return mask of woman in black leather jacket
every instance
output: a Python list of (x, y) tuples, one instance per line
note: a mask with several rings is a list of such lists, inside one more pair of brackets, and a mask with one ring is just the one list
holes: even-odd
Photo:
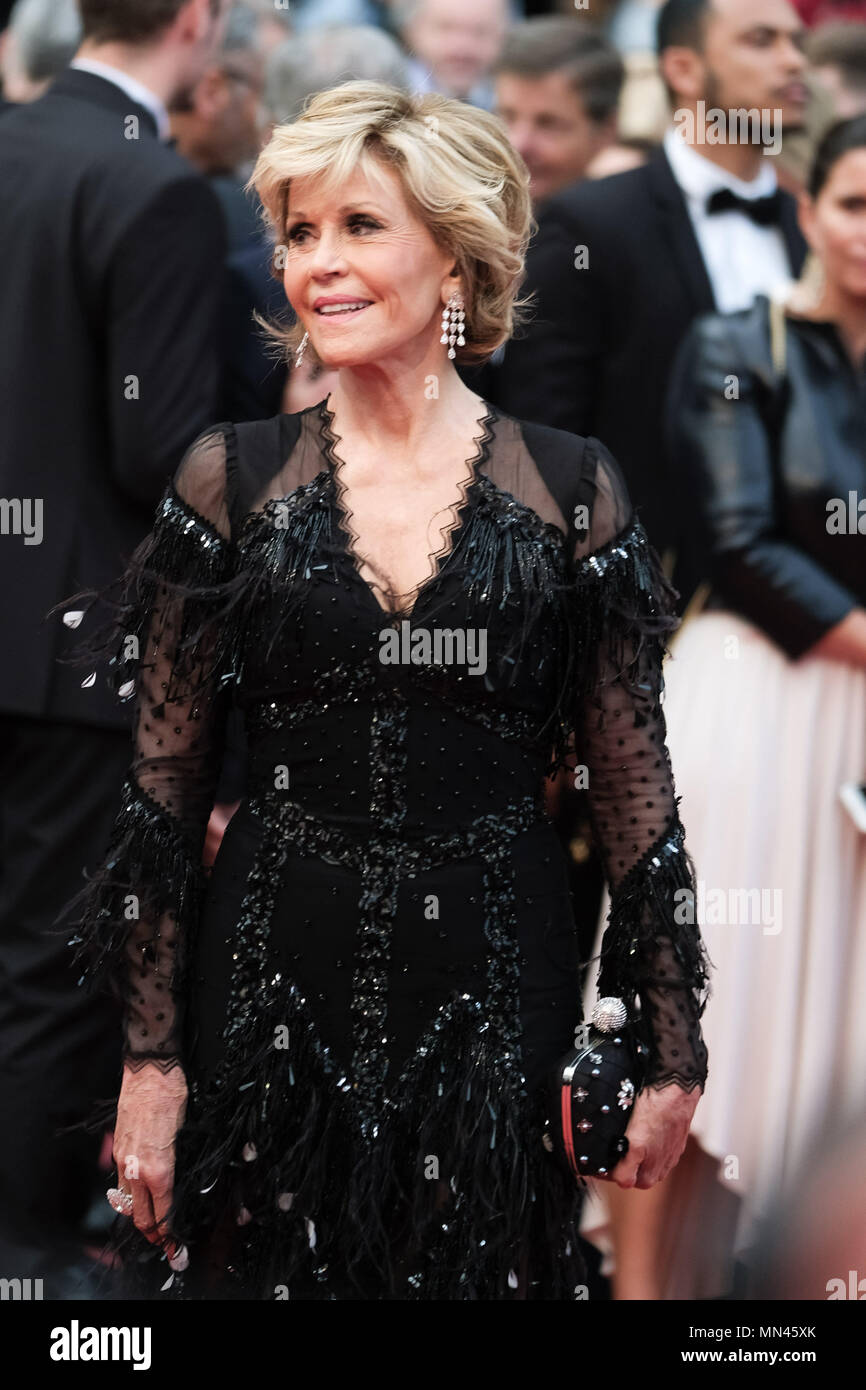
[[(819, 283), (801, 283), (784, 303), (759, 297), (748, 311), (696, 320), (676, 359), (669, 400), (669, 447), (678, 485), (691, 500), (691, 546), (706, 578), (672, 645), (665, 671), (668, 738), (698, 878), (697, 918), (715, 971), (703, 1027), (713, 1066), (679, 1167), (652, 1191), (605, 1191), (610, 1230), (586, 1212), (583, 1233), (610, 1240), (626, 1297), (708, 1298), (748, 1286), (749, 1250), (760, 1238), (762, 1216), (815, 1135), (862, 1110), (866, 1062), (866, 835), (846, 806), (866, 777), (866, 116), (835, 125), (822, 141), (799, 213)], [(814, 1270), (817, 1299), (838, 1270)]]

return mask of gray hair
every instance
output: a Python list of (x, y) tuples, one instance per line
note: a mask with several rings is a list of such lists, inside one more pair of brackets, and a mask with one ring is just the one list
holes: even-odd
[(301, 113), (306, 99), (318, 92), (352, 79), (380, 81), (408, 91), (409, 85), (407, 58), (397, 42), (385, 32), (372, 26), (335, 26), (298, 33), (278, 46), (269, 57), (265, 87), (264, 105), (270, 117), (278, 124), (292, 121)]
[(24, 75), (33, 83), (56, 77), (69, 64), (81, 43), (82, 27), (76, 0), (17, 0), (10, 14), (8, 32), (15, 46), (18, 62)]
[[(392, 24), (397, 33), (403, 34), (424, 7), (427, 0), (391, 0), (389, 7)], [(523, 21), (523, 7), (515, 0), (504, 0), (509, 25)]]
[[(262, 19), (262, 11), (247, 0), (238, 0), (229, 9), (219, 56), (228, 53), (255, 49), (258, 44), (259, 26)], [(271, 6), (272, 13), (277, 13)]]

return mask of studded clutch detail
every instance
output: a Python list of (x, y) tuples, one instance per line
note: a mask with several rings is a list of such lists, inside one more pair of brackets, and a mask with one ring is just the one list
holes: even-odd
[(560, 1059), (550, 1079), (550, 1115), (542, 1140), (571, 1174), (583, 1178), (608, 1175), (628, 1150), (629, 1142), (625, 1135), (635, 1098), (644, 1085), (648, 1049), (638, 1036), (638, 1025), (627, 1021), (626, 1005), (618, 998), (604, 997), (595, 1004), (589, 1025), (582, 1025), (576, 1044)]

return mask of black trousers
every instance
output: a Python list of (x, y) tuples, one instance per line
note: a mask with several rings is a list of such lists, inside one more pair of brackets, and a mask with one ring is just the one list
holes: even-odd
[(95, 1102), (118, 1094), (121, 1077), (121, 1013), (118, 1001), (79, 988), (68, 941), (75, 928), (51, 925), (82, 885), (84, 868), (92, 872), (104, 857), (132, 752), (130, 733), (0, 714), (0, 1118), (0, 1278), (44, 1278), (44, 1297), (61, 1297), (61, 1270), (80, 1257), (83, 1221), (97, 1190), (100, 1135), (80, 1132), (58, 1138), (57, 1130), (86, 1118)]

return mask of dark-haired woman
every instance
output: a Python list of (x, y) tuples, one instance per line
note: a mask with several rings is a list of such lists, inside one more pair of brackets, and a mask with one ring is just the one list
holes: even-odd
[(694, 553), (704, 556), (710, 598), (677, 634), (665, 672), (669, 738), (698, 875), (697, 917), (715, 970), (705, 1034), (715, 1065), (712, 1081), (697, 1108), (688, 1149), (675, 1173), (649, 1193), (605, 1190), (604, 1200), (585, 1203), (583, 1230), (613, 1255), (618, 1297), (714, 1297), (732, 1286), (734, 1256), (746, 1264), (771, 1197), (824, 1126), (862, 1110), (866, 1055), (866, 837), (839, 794), (866, 780), (866, 116), (837, 124), (821, 142), (799, 218), (812, 250), (812, 270), (784, 303), (761, 298), (746, 312), (702, 317), (684, 341), (673, 379), (669, 415), (680, 484), (692, 495)]

